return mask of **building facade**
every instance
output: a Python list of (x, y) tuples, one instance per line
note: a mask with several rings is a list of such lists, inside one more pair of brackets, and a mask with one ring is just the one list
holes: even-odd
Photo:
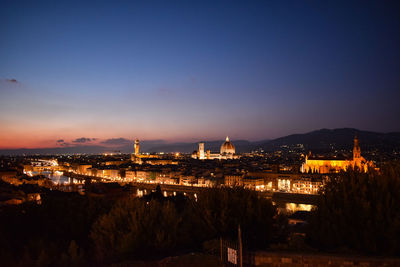
[(353, 154), (353, 158), (335, 157), (328, 158), (326, 157), (318, 157), (310, 155), (306, 156), (305, 161), (301, 167), (301, 172), (306, 173), (337, 173), (343, 170), (345, 171), (350, 168), (356, 168), (362, 171), (367, 172), (369, 168), (374, 168), (374, 165), (372, 161), (368, 161), (361, 156), (361, 152), (357, 136), (356, 135), (354, 141)]

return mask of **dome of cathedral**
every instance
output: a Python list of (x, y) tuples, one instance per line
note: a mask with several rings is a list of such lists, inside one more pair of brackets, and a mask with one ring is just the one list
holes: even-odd
[(235, 149), (234, 145), (230, 142), (229, 137), (226, 137), (226, 141), (221, 145), (220, 154), (233, 154), (235, 153)]

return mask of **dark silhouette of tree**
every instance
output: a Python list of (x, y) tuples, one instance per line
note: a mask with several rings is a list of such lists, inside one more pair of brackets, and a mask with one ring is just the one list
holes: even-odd
[(381, 254), (400, 255), (400, 164), (388, 164), (382, 168), (381, 172), (374, 171), (366, 173), (355, 170), (349, 170), (331, 178), (321, 193), (321, 197), (317, 209), (313, 211), (307, 235), (310, 243), (319, 248), (333, 250), (344, 249), (373, 254)]
[(197, 201), (193, 198), (183, 198), (182, 196), (159, 198), (160, 192), (151, 193), (151, 197), (146, 197), (142, 199), (125, 199), (118, 202), (109, 213), (104, 215), (93, 225), (90, 236), (95, 248), (95, 254), (98, 260), (115, 260), (128, 257), (152, 257), (170, 253), (177, 250), (200, 248), (204, 241), (215, 239), (221, 236), (236, 240), (238, 224), (242, 225), (243, 233), (243, 239), (248, 247), (257, 248), (265, 248), (274, 240), (278, 240), (282, 232), (277, 225), (277, 212), (270, 200), (260, 198), (255, 192), (239, 188), (233, 189), (227, 188), (225, 189), (212, 189), (204, 191), (198, 195)]
[[(195, 197), (189, 197), (179, 193), (175, 196), (163, 197), (160, 186), (154, 192), (142, 198), (129, 197), (117, 199), (104, 197), (95, 193), (84, 195), (49, 190), (43, 193), (40, 205), (28, 202), (17, 206), (2, 207), (0, 214), (0, 257), (4, 266), (84, 266), (94, 263), (94, 259), (101, 260), (106, 264), (129, 258), (152, 258), (170, 255), (182, 251), (190, 251), (201, 249), (206, 241), (210, 244), (220, 237), (236, 239), (238, 224), (242, 226), (243, 240), (246, 247), (265, 249), (270, 243), (285, 240), (283, 228), (276, 210), (270, 200), (260, 198), (257, 193), (239, 188), (232, 189), (228, 188), (204, 190)], [(96, 184), (91, 184), (92, 190)]]
[(120, 201), (113, 207), (109, 213), (104, 215), (93, 225), (90, 237), (92, 238), (97, 259), (102, 260), (108, 257), (114, 258), (123, 257), (153, 255), (161, 251), (168, 251), (177, 247), (180, 241), (179, 236), (179, 231), (184, 219), (182, 215), (178, 213), (174, 205), (171, 201), (161, 201), (154, 199), (149, 201), (138, 199), (125, 199)]
[(209, 239), (221, 236), (233, 239), (237, 238), (237, 230), (239, 223), (242, 227), (243, 239), (248, 247), (261, 248), (266, 248), (272, 240), (285, 239), (285, 236), (280, 236), (283, 232), (279, 231), (275, 226), (277, 215), (277, 210), (272, 204), (270, 200), (264, 198), (260, 198), (256, 192), (248, 190), (239, 187), (232, 189), (233, 188), (211, 189), (207, 190), (200, 193), (196, 204), (197, 212), (206, 225), (206, 232), (209, 236)]
[(112, 201), (101, 198), (92, 198), (80, 195), (76, 193), (67, 193), (56, 191), (50, 191), (42, 195), (42, 204), (38, 205), (35, 203), (26, 203), (16, 206), (5, 207), (0, 213), (0, 258), (4, 260), (3, 256), (7, 255), (8, 261), (1, 261), (5, 264), (8, 262), (12, 265), (19, 262), (21, 266), (32, 266), (36, 265), (45, 266), (66, 266), (83, 264), (83, 251), (88, 249), (89, 241), (88, 236), (91, 226), (96, 219), (104, 213), (108, 212), (114, 201)]

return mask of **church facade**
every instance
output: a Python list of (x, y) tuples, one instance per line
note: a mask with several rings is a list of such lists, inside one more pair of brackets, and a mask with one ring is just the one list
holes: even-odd
[(375, 167), (372, 161), (368, 161), (363, 157), (361, 156), (361, 152), (357, 136), (356, 135), (354, 141), (353, 154), (353, 158), (346, 158), (334, 157), (330, 158), (318, 157), (310, 155), (306, 156), (305, 161), (301, 167), (301, 172), (306, 173), (337, 173), (342, 170), (346, 170), (350, 168), (356, 168), (362, 171), (367, 172), (369, 168), (373, 168)]

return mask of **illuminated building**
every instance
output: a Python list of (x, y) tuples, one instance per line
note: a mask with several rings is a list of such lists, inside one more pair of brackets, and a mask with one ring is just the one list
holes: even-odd
[(133, 181), (136, 177), (136, 171), (132, 170), (127, 170), (125, 173), (125, 178), (131, 181)]
[[(140, 153), (140, 143), (138, 139), (135, 139), (134, 144), (134, 153), (131, 154), (131, 161), (134, 163), (138, 164), (142, 164), (143, 162), (143, 160), (150, 159), (157, 159), (161, 157), (158, 155), (154, 155), (144, 154)], [(150, 161), (146, 161), (146, 163), (152, 164), (152, 162)]]
[[(155, 158), (151, 157), (153, 158), (148, 158), (145, 162), (147, 163), (145, 164), (156, 165), (178, 165), (178, 161), (170, 159), (163, 159)], [(154, 156), (153, 154), (152, 156)]]
[(261, 172), (249, 172), (245, 174), (230, 174), (224, 176), (224, 184), (231, 187), (238, 186), (243, 186), (246, 188), (259, 191), (272, 191), (287, 192), (305, 194), (317, 194), (320, 189), (323, 185), (323, 179), (322, 175), (318, 174), (283, 173)]
[(141, 158), (140, 152), (139, 148), (140, 148), (139, 140), (137, 139), (135, 139), (134, 144), (134, 152), (135, 153), (131, 154), (131, 161), (135, 163), (140, 164), (142, 163)]
[(265, 179), (261, 178), (246, 177), (243, 179), (243, 183), (244, 187), (252, 190), (256, 190), (260, 191), (264, 190), (265, 186), (264, 180)]
[(306, 173), (336, 173), (342, 170), (346, 170), (351, 167), (352, 168), (357, 168), (362, 171), (367, 172), (369, 168), (373, 168), (374, 166), (373, 162), (365, 160), (366, 159), (361, 156), (361, 152), (357, 136), (355, 136), (354, 142), (353, 155), (352, 159), (336, 157), (331, 158), (315, 157), (310, 154), (308, 157), (307, 155), (304, 163), (303, 163), (301, 168), (301, 172)]
[(294, 193), (309, 194), (317, 194), (320, 189), (323, 185), (322, 181), (318, 180), (319, 179), (314, 179), (310, 177), (303, 177), (298, 179), (297, 179), (292, 182), (292, 187), (291, 191)]
[(230, 142), (229, 138), (227, 135), (226, 140), (221, 146), (220, 153), (222, 155), (226, 155), (231, 154), (231, 155), (235, 154), (235, 149), (234, 145)]
[(104, 162), (106, 166), (109, 166), (114, 165), (118, 166), (122, 164), (126, 163), (129, 161), (121, 160), (116, 160), (114, 161), (108, 161)]
[(224, 176), (224, 184), (228, 186), (243, 186), (243, 175), (228, 175)]
[(278, 190), (282, 192), (289, 192), (291, 187), (291, 180), (289, 179), (278, 179)]
[(134, 153), (135, 155), (139, 155), (139, 145), (140, 147), (139, 141), (140, 140), (136, 139), (134, 145)]
[(92, 168), (92, 165), (84, 164), (80, 164), (75, 167), (74, 165), (75, 168), (75, 171), (76, 173), (84, 175), (88, 173), (88, 169)]
[(204, 142), (201, 142), (197, 145), (199, 146), (198, 150), (199, 148), (198, 153), (199, 154), (198, 157), (201, 161), (202, 160), (205, 159), (204, 146)]
[(138, 179), (140, 181), (145, 181), (154, 180), (155, 178), (155, 174), (153, 172), (147, 171), (136, 171), (136, 179)]
[(104, 169), (103, 172), (103, 176), (109, 178), (120, 178), (120, 173), (118, 169)]
[(180, 175), (179, 180), (179, 184), (182, 185), (190, 186), (191, 185), (196, 184), (197, 180), (195, 176), (191, 175)]
[(220, 152), (215, 152), (213, 153), (209, 150), (207, 150), (205, 154), (204, 151), (204, 142), (200, 142), (198, 150), (193, 152), (192, 154), (192, 158), (203, 160), (204, 159), (231, 159), (235, 159), (239, 158), (239, 156), (235, 154), (235, 148), (231, 141), (230, 141), (228, 136), (227, 135), (225, 142), (221, 145)]

